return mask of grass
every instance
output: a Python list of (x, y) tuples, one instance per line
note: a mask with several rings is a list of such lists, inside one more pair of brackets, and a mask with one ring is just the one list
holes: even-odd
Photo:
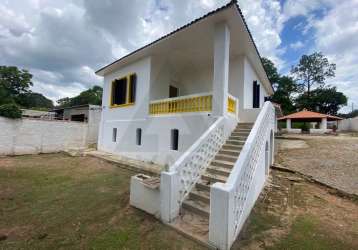
[(318, 218), (313, 217), (309, 215), (304, 216), (300, 216), (294, 221), (289, 234), (272, 247), (268, 248), (274, 250), (284, 250), (288, 249), (293, 250), (310, 249), (319, 250), (354, 249), (354, 247), (336, 238), (332, 233), (328, 233), (325, 229), (321, 227), (321, 223)]
[(134, 173), (121, 169), (110, 164), (93, 158), (74, 158), (60, 154), (52, 154), (48, 155), (28, 156), (5, 158), (0, 158), (0, 234), (7, 235), (7, 239), (0, 242), (0, 249), (126, 249), (201, 249), (198, 245), (186, 239), (148, 215), (129, 206), (129, 179)]

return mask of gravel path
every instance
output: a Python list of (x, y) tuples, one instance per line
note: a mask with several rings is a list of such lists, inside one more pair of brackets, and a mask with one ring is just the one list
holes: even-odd
[[(278, 162), (284, 166), (300, 172), (306, 175), (311, 176), (319, 181), (348, 193), (358, 195), (358, 137), (342, 137), (320, 136), (294, 136), (300, 140), (296, 140), (277, 140), (279, 147)], [(292, 144), (300, 145), (303, 141), (309, 147), (292, 147)], [(286, 147), (285, 145), (290, 145), (290, 147)]]

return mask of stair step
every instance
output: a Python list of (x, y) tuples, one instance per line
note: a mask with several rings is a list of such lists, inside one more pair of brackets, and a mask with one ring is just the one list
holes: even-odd
[(231, 144), (229, 145), (243, 145), (245, 144), (245, 140), (228, 139), (225, 144), (227, 145)]
[(189, 197), (192, 200), (198, 200), (203, 202), (207, 204), (210, 204), (210, 192), (207, 190), (198, 190), (194, 189), (190, 192)]
[(233, 162), (220, 160), (213, 160), (211, 163), (211, 165), (215, 167), (215, 166), (220, 167), (226, 168), (230, 169), (233, 168), (234, 164)]
[(210, 165), (207, 169), (207, 173), (217, 174), (220, 175), (225, 176), (229, 176), (231, 172), (231, 169), (223, 167), (211, 166)]
[(216, 174), (204, 173), (206, 174), (203, 174), (201, 178), (204, 180), (208, 180), (214, 183), (216, 182), (220, 182), (225, 183), (227, 179), (227, 176), (220, 175)]
[(188, 199), (184, 201), (182, 205), (183, 208), (190, 211), (191, 212), (198, 214), (205, 217), (209, 217), (210, 211), (210, 205), (207, 204), (202, 202), (189, 199)]
[(241, 132), (232, 132), (231, 136), (248, 136), (250, 132), (243, 132), (239, 131)]
[(246, 141), (246, 140), (248, 136), (244, 136), (240, 135), (241, 136), (231, 135), (229, 138), (229, 140), (233, 140)]
[(217, 154), (215, 157), (215, 161), (216, 160), (226, 161), (234, 163), (236, 162), (238, 157), (237, 156), (233, 156), (221, 154)]
[(243, 146), (244, 145), (238, 145), (228, 144), (224, 144), (222, 147), (222, 149), (226, 150), (230, 150), (241, 151), (241, 150)]
[(210, 192), (210, 188), (211, 184), (210, 181), (204, 180), (199, 180), (196, 184), (196, 189), (204, 191)]
[(235, 150), (225, 149), (221, 149), (219, 152), (219, 154), (231, 156), (235, 157), (239, 157), (238, 156), (241, 150)]

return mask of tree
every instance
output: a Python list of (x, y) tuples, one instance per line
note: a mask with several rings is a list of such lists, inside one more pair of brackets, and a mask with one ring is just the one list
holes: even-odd
[(275, 91), (274, 95), (272, 97), (272, 101), (281, 104), (281, 107), (284, 114), (288, 114), (295, 110), (293, 103), (293, 95), (297, 92), (298, 88), (297, 84), (291, 77), (285, 76), (281, 76), (278, 72), (276, 67), (272, 61), (266, 58), (262, 58), (263, 65), (267, 75)]
[(275, 85), (278, 81), (280, 79), (280, 75), (276, 67), (272, 61), (266, 58), (262, 58), (262, 62), (267, 75), (269, 80), (272, 85)]
[(33, 86), (32, 79), (32, 75), (26, 70), (19, 70), (17, 67), (13, 66), (0, 66), (0, 87), (4, 93), (8, 96), (15, 96), (29, 91), (30, 86)]
[(338, 92), (335, 87), (331, 87), (327, 88), (318, 88), (312, 91), (309, 96), (307, 92), (306, 92), (297, 97), (295, 101), (296, 105), (299, 109), (304, 109), (304, 108), (326, 114), (336, 115), (341, 107), (347, 104), (347, 98), (342, 92)]
[(22, 117), (22, 112), (18, 107), (17, 105), (13, 103), (8, 103), (10, 104), (5, 104), (0, 106), (0, 116), (2, 116), (8, 118), (14, 119), (18, 119)]
[(278, 80), (275, 92), (272, 98), (272, 101), (281, 104), (281, 106), (282, 110), (285, 115), (290, 113), (296, 110), (296, 109), (294, 105), (294, 95), (297, 91), (298, 88), (296, 83), (295, 82), (291, 77), (287, 76), (283, 76), (278, 79)]
[(94, 87), (80, 93), (79, 95), (72, 98), (68, 98), (68, 97), (60, 99), (56, 102), (58, 103), (60, 107), (67, 107), (81, 105), (87, 104), (100, 105), (102, 104), (102, 95), (103, 91), (102, 87), (98, 86), (94, 86)]
[(306, 88), (307, 94), (307, 98), (310, 98), (311, 91), (313, 86), (317, 85), (322, 88), (325, 84), (325, 79), (335, 76), (336, 65), (329, 63), (328, 59), (321, 53), (316, 52), (310, 55), (303, 55), (300, 60), (298, 65), (292, 68), (291, 72), (294, 76), (295, 80), (299, 83), (302, 88), (303, 92)]
[(21, 107), (31, 109), (49, 109), (54, 107), (52, 100), (49, 99), (42, 95), (43, 94), (30, 92), (28, 93), (23, 93), (18, 95), (15, 99), (16, 103), (20, 105)]

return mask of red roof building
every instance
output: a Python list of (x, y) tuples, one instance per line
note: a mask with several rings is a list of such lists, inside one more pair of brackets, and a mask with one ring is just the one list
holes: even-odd
[(297, 132), (297, 130), (292, 129), (291, 125), (293, 121), (294, 122), (319, 122), (320, 124), (320, 128), (318, 129), (310, 129), (310, 132), (323, 133), (331, 131), (327, 128), (327, 121), (337, 121), (342, 120), (342, 118), (335, 116), (324, 114), (319, 113), (305, 110), (302, 111), (298, 112), (285, 116), (282, 117), (277, 120), (282, 121), (286, 120), (286, 129), (290, 132)]

